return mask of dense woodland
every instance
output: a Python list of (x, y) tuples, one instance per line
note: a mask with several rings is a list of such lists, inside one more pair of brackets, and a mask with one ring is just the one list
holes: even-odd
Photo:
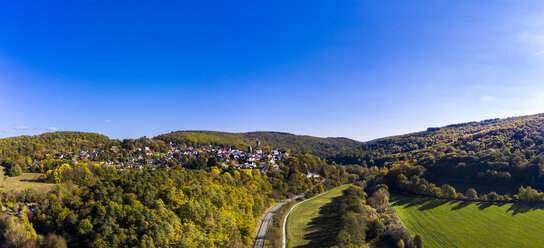
[[(521, 186), (530, 186), (535, 189), (541, 189), (544, 185), (544, 114), (504, 119), (497, 119), (453, 125), (440, 128), (430, 128), (426, 131), (383, 139), (368, 143), (355, 150), (329, 157), (330, 161), (343, 164), (358, 164), (368, 167), (375, 166), (393, 171), (395, 178), (390, 178), (389, 183), (396, 183), (399, 169), (408, 179), (412, 180), (417, 184), (433, 183), (439, 185), (445, 184), (478, 186), (483, 185), (490, 185), (509, 189), (510, 198), (517, 193)], [(419, 183), (418, 179), (426, 179)], [(492, 191), (486, 190), (485, 195)], [(406, 169), (414, 166), (415, 169)]]

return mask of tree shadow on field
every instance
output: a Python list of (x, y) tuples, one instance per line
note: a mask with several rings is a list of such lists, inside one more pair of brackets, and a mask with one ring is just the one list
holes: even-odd
[(443, 205), (448, 203), (448, 201), (444, 200), (439, 200), (435, 199), (434, 201), (429, 201), (423, 205), (418, 208), (418, 210), (423, 211), (433, 209), (437, 207), (439, 207)]
[(398, 206), (403, 206), (404, 208), (417, 207), (421, 211), (433, 209), (437, 207), (439, 207), (445, 204), (449, 203), (449, 201), (440, 199), (437, 199), (429, 197), (422, 197), (414, 196), (408, 197), (400, 196), (396, 195), (398, 196), (393, 196), (391, 199), (391, 204), (393, 207)]
[(391, 207), (400, 206), (406, 208), (415, 207), (419, 210), (422, 211), (431, 209), (447, 204), (453, 205), (451, 209), (453, 211), (462, 209), (474, 203), (478, 210), (484, 210), (492, 206), (500, 207), (506, 205), (504, 204), (508, 204), (511, 206), (505, 212), (511, 212), (512, 216), (513, 215), (521, 214), (537, 210), (544, 210), (544, 204), (532, 203), (520, 203), (498, 202), (490, 202), (472, 201), (456, 200), (458, 201), (451, 200), (439, 199), (430, 197), (414, 196), (409, 196), (398, 194), (391, 194)]
[(403, 206), (404, 208), (408, 208), (418, 206), (424, 203), (424, 199), (423, 198), (417, 199), (419, 198), (405, 197), (397, 197), (393, 196), (392, 198), (391, 196), (390, 202), (392, 206)]
[(517, 203), (513, 203), (507, 210), (507, 212), (512, 212), (512, 215), (514, 215), (526, 213), (530, 211), (539, 210), (544, 210), (544, 205), (538, 204), (529, 204)]
[(18, 181), (25, 182), (36, 182), (38, 183), (45, 182), (45, 179), (41, 178), (37, 178), (35, 179), (21, 179)]
[(450, 210), (456, 211), (454, 210), (459, 210), (470, 205), (471, 203), (472, 202), (463, 201), (459, 201), (458, 204), (451, 208), (453, 209)]
[(492, 202), (480, 202), (476, 205), (478, 205), (478, 209), (480, 210), (484, 210), (489, 207), (495, 204)]
[(331, 202), (323, 206), (319, 210), (319, 216), (314, 218), (310, 221), (309, 225), (306, 229), (311, 231), (304, 236), (304, 239), (310, 241), (310, 243), (306, 245), (298, 246), (296, 247), (330, 247), (336, 245), (336, 239), (340, 230), (341, 226), (341, 221), (339, 217), (337, 212), (340, 205), (341, 200), (342, 196), (334, 197)]

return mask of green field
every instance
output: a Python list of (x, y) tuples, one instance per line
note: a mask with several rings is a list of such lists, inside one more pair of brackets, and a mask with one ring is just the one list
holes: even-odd
[(399, 217), (405, 224), (414, 236), (417, 232), (423, 236), (425, 247), (544, 247), (544, 206), (540, 205), (516, 204), (494, 204), (482, 202), (474, 202), (452, 201), (422, 197), (413, 197), (391, 194), (391, 204)]
[(0, 166), (0, 190), (4, 189), (8, 191), (13, 190), (17, 191), (19, 190), (34, 189), (41, 193), (44, 193), (52, 190), (55, 188), (55, 184), (37, 182), (35, 181), (45, 174), (38, 173), (23, 173), (19, 176), (13, 177), (4, 177), (4, 168)]
[(302, 203), (295, 207), (290, 214), (287, 220), (286, 226), (287, 240), (287, 247), (328, 247), (335, 244), (337, 234), (340, 227), (337, 212), (339, 200), (342, 193), (349, 185), (343, 185)]

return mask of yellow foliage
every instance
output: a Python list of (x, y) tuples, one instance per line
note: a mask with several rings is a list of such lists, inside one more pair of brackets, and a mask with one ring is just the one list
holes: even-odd
[(241, 171), (245, 174), (251, 178), (252, 178), (252, 170), (248, 169), (242, 169), (239, 171)]

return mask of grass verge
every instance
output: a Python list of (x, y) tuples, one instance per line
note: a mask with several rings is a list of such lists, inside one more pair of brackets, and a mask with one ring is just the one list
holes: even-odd
[(323, 194), (302, 203), (294, 208), (287, 219), (286, 227), (287, 237), (287, 247), (328, 247), (335, 244), (337, 235), (340, 227), (339, 219), (337, 213), (338, 204), (343, 192), (350, 185), (344, 185), (326, 192)]

